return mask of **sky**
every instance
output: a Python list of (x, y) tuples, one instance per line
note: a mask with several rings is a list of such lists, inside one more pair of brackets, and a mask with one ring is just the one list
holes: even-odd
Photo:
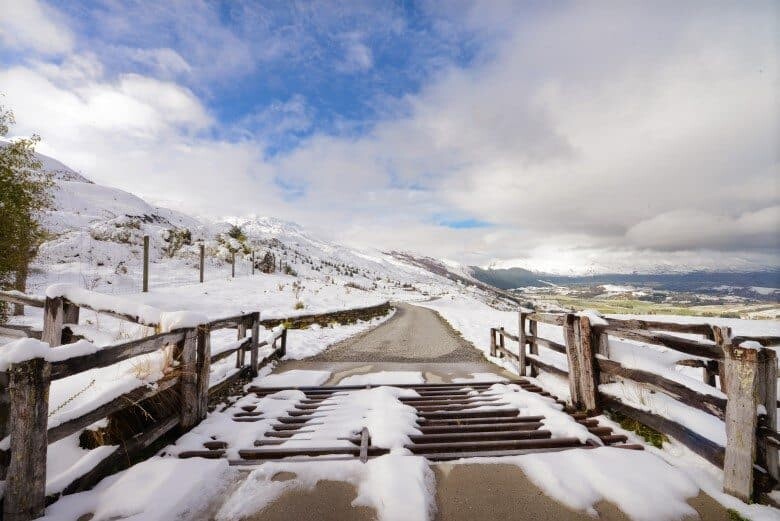
[(72, 1), (0, 0), (0, 94), (16, 115), (15, 135), (40, 134), (40, 149), (97, 182), (128, 190), (150, 201), (208, 219), (266, 215), (293, 221), (336, 241), (355, 246), (412, 251), (469, 264), (566, 272), (780, 267), (780, 3), (697, 1), (388, 1)]

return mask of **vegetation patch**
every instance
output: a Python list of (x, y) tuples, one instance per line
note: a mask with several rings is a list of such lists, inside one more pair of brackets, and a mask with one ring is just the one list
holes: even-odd
[(618, 412), (610, 411), (607, 414), (612, 420), (619, 424), (621, 428), (635, 433), (644, 439), (648, 443), (659, 449), (663, 449), (663, 444), (669, 442), (669, 438), (662, 433), (638, 421)]

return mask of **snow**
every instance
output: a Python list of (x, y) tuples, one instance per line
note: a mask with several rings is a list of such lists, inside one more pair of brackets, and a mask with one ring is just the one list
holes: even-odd
[(614, 504), (634, 521), (656, 521), (666, 519), (678, 519), (688, 516), (696, 517), (696, 512), (686, 501), (699, 493), (699, 486), (685, 474), (655, 455), (644, 451), (631, 451), (607, 447), (595, 449), (578, 449), (559, 452), (542, 453), (511, 457), (495, 458), (463, 459), (459, 463), (489, 463), (512, 464), (519, 466), (530, 480), (548, 495), (574, 510), (583, 511), (594, 517), (598, 516), (595, 506), (602, 501), (608, 501)]
[(22, 338), (0, 346), (0, 371), (6, 371), (11, 364), (18, 363), (36, 358), (41, 358), (49, 362), (56, 362), (79, 356), (90, 354), (97, 352), (100, 348), (85, 340), (81, 340), (74, 343), (52, 349), (48, 344), (32, 338)]
[(289, 387), (312, 386), (318, 386), (324, 384), (330, 377), (331, 371), (305, 370), (297, 370), (293, 369), (282, 373), (268, 375), (253, 384), (259, 387)]
[(348, 376), (340, 381), (338, 385), (379, 385), (402, 384), (419, 384), (424, 383), (424, 379), (422, 373), (418, 371), (381, 371), (379, 372)]
[[(282, 461), (265, 463), (252, 472), (236, 491), (231, 494), (216, 516), (217, 521), (230, 521), (250, 516), (268, 506), (276, 499), (287, 492), (312, 490), (320, 480), (330, 480), (348, 482), (357, 488), (357, 496), (352, 504), (356, 506), (365, 506), (375, 509), (379, 521), (425, 521), (433, 519), (436, 511), (435, 498), (435, 476), (424, 458), (390, 454), (368, 460), (365, 464), (358, 461), (319, 461), (315, 459), (305, 462), (292, 462)], [(272, 477), (283, 472), (295, 473), (295, 479), (283, 481), (273, 481)]]
[(212, 498), (224, 492), (235, 473), (225, 460), (187, 459), (155, 457), (135, 465), (129, 470), (105, 478), (92, 490), (62, 497), (46, 509), (45, 521), (72, 521), (91, 512), (93, 521), (106, 521), (119, 518), (137, 521), (164, 521), (194, 515)]

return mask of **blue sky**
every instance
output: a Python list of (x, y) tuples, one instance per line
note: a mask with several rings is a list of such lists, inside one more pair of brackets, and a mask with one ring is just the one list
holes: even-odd
[(778, 4), (771, 1), (634, 3), (446, 0), (362, 1), (86, 1), (14, 0), (0, 13), (0, 91), (17, 116), (16, 134), (40, 133), (41, 149), (98, 182), (132, 191), (151, 201), (210, 219), (257, 214), (289, 219), (350, 245), (415, 251), (481, 265), (493, 263), (559, 271), (632, 270), (665, 265), (712, 268), (778, 265), (780, 211), (778, 134)]

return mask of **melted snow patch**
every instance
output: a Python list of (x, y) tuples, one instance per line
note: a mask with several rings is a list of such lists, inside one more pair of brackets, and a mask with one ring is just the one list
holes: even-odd
[(521, 468), (528, 478), (548, 495), (572, 509), (586, 512), (596, 518), (595, 505), (602, 501), (612, 502), (634, 521), (655, 521), (676, 520), (687, 516), (696, 517), (696, 512), (686, 501), (699, 493), (699, 488), (691, 478), (655, 455), (647, 452), (604, 447), (596, 449), (577, 449), (560, 452), (542, 453), (513, 457), (459, 460), (459, 463), (511, 463)]
[[(264, 509), (285, 492), (298, 490), (303, 491), (312, 490), (320, 480), (332, 480), (350, 483), (357, 488), (357, 496), (352, 504), (356, 506), (365, 506), (375, 509), (379, 521), (427, 521), (433, 518), (436, 512), (435, 497), (435, 477), (425, 458), (390, 454), (372, 459), (364, 464), (358, 461), (319, 461), (315, 459), (305, 462), (270, 462), (262, 465), (250, 474), (237, 490), (229, 497), (216, 516), (217, 521), (225, 521), (244, 518)], [(282, 472), (291, 472), (297, 475), (294, 479), (285, 481), (272, 481), (273, 476)]]

